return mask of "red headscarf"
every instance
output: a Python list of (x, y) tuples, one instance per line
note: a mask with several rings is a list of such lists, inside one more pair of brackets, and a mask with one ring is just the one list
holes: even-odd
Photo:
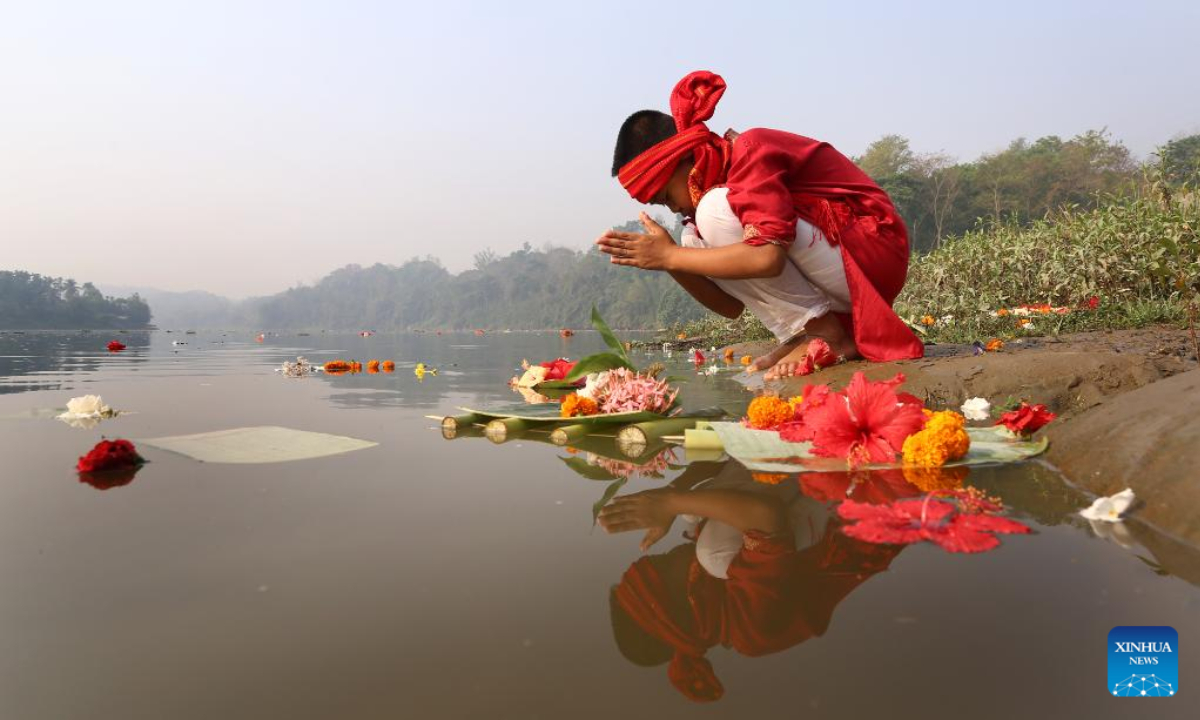
[(666, 184), (681, 158), (691, 152), (696, 162), (688, 177), (688, 186), (693, 203), (697, 203), (705, 191), (723, 181), (728, 167), (731, 153), (731, 143), (709, 130), (703, 122), (711, 117), (726, 88), (725, 82), (719, 75), (706, 71), (695, 71), (679, 81), (672, 92), (670, 100), (671, 112), (676, 124), (677, 134), (653, 146), (629, 162), (618, 171), (618, 179), (632, 197), (643, 203), (649, 202)]

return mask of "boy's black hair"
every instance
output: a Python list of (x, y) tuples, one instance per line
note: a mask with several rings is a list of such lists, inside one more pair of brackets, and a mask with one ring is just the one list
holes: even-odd
[(671, 115), (655, 110), (641, 110), (630, 115), (624, 122), (619, 131), (613, 157), (612, 176), (616, 177), (621, 167), (654, 145), (677, 134), (674, 120)]

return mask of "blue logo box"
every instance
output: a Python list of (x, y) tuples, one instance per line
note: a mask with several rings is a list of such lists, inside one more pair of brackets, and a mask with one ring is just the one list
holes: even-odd
[(1113, 697), (1173, 697), (1178, 691), (1178, 634), (1174, 628), (1167, 626), (1120, 626), (1112, 628), (1108, 636), (1108, 691)]

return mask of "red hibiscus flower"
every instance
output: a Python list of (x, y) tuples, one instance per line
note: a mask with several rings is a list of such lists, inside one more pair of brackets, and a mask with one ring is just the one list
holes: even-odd
[(924, 492), (908, 483), (901, 469), (843, 472), (812, 472), (802, 473), (799, 478), (801, 491), (809, 497), (821, 502), (836, 502), (851, 500), (871, 504), (886, 504), (901, 498), (919, 497)]
[(574, 367), (576, 363), (568, 361), (564, 358), (560, 358), (552, 361), (539, 364), (548, 370), (545, 380), (549, 381), (566, 379), (566, 377)]
[(1097, 296), (1092, 296), (1087, 300), (1086, 305), (1089, 310), (1097, 310), (1100, 304), (1100, 298)]
[(1029, 527), (1017, 521), (982, 512), (972, 513), (961, 512), (952, 502), (933, 500), (931, 495), (923, 499), (904, 499), (885, 505), (875, 505), (847, 500), (838, 507), (839, 517), (852, 522), (842, 528), (842, 532), (850, 537), (873, 543), (903, 545), (929, 540), (950, 552), (971, 553), (988, 551), (998, 546), (1000, 541), (995, 534), (1027, 534), (1031, 532)]
[(791, 442), (806, 442), (813, 440), (813, 429), (805, 420), (805, 416), (808, 411), (823, 404), (828, 400), (832, 393), (828, 385), (809, 385), (805, 386), (801, 395), (802, 401), (796, 408), (794, 421), (782, 424), (778, 429), (781, 439)]
[(846, 458), (852, 468), (867, 463), (891, 463), (901, 450), (905, 439), (922, 428), (926, 419), (918, 405), (901, 401), (893, 388), (905, 379), (899, 374), (890, 382), (870, 382), (861, 371), (854, 374), (849, 384), (843, 392), (833, 394), (820, 405), (804, 413), (804, 421), (812, 430), (813, 455)]
[(808, 344), (805, 356), (800, 362), (800, 368), (796, 371), (796, 375), (808, 375), (820, 369), (838, 364), (840, 360), (825, 340), (816, 338)]
[(706, 359), (703, 353), (698, 349), (694, 350), (693, 361), (696, 365), (701, 365), (705, 363)]
[(112, 340), (107, 345), (107, 350), (113, 353), (120, 352), (126, 349), (126, 345), (116, 340)]
[(77, 464), (77, 471), (81, 473), (98, 473), (118, 470), (122, 470), (141, 465), (144, 461), (130, 441), (122, 439), (115, 440), (103, 440), (84, 456), (80, 457)]
[(1016, 435), (1027, 436), (1032, 434), (1052, 421), (1057, 417), (1055, 413), (1050, 412), (1043, 404), (1031, 405), (1023, 402), (1017, 410), (1007, 412), (1002, 415), (996, 425), (1003, 425)]

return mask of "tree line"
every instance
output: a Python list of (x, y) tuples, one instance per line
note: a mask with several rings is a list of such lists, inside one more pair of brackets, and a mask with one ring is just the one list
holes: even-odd
[(149, 325), (151, 314), (148, 304), (135, 293), (129, 297), (106, 297), (91, 283), (78, 284), (75, 280), (51, 277), (20, 271), (0, 271), (0, 329), (73, 329), (140, 328)]
[(913, 252), (925, 252), (940, 246), (947, 238), (962, 235), (982, 222), (1032, 222), (1063, 206), (1091, 208), (1110, 196), (1127, 194), (1140, 183), (1146, 170), (1155, 169), (1175, 185), (1200, 181), (1200, 134), (1179, 138), (1164, 144), (1146, 164), (1136, 161), (1125, 146), (1103, 130), (1092, 130), (1065, 140), (1057, 136), (1046, 136), (1032, 141), (1022, 138), (1013, 141), (1005, 149), (984, 155), (972, 162), (961, 162), (943, 153), (916, 153), (901, 135), (886, 135), (870, 145), (862, 155), (852, 159), (888, 192), (908, 227)]

